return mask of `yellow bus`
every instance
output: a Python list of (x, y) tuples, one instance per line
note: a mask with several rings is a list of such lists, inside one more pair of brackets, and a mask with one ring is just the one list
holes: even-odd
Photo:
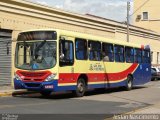
[(62, 91), (73, 91), (74, 94), (79, 97), (82, 97), (88, 89), (101, 88), (126, 87), (127, 90), (131, 90), (133, 86), (138, 85), (145, 84), (151, 80), (151, 71), (150, 50), (149, 46), (139, 45), (134, 44), (126, 42), (96, 36), (87, 34), (69, 31), (57, 29), (47, 29), (43, 30), (36, 30), (24, 31), (18, 34), (18, 38), (16, 43), (15, 58), (15, 72), (14, 83), (15, 89), (25, 89), (33, 91), (37, 91), (44, 95), (49, 95), (53, 92)]

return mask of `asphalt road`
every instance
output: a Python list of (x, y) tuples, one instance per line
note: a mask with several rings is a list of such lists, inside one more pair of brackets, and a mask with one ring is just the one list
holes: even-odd
[[(80, 98), (75, 98), (69, 93), (62, 93), (54, 94), (50, 97), (49, 98), (45, 98), (38, 94), (33, 94), (21, 95), (13, 97), (0, 97), (0, 114), (2, 114), (2, 118), (7, 116), (8, 114), (15, 115), (19, 114), (19, 118), (23, 118), (29, 119), (33, 118), (42, 119), (47, 119), (45, 120), (52, 118), (59, 119), (55, 117), (57, 117), (61, 116), (62, 118), (60, 119), (67, 119), (65, 118), (71, 119), (70, 117), (74, 118), (78, 120), (77, 118), (85, 120), (95, 119), (96, 120), (108, 118), (114, 115), (115, 114), (121, 114), (125, 113), (145, 107), (160, 102), (160, 81), (153, 81), (145, 85), (136, 87), (132, 90), (130, 91), (126, 91), (122, 89), (118, 89), (100, 90), (89, 91), (84, 97)], [(48, 114), (50, 115), (45, 115)], [(10, 116), (13, 117), (15, 116)]]

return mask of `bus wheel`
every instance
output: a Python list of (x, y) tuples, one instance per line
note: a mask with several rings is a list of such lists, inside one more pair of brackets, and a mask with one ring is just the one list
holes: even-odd
[(45, 97), (49, 97), (51, 94), (51, 92), (49, 91), (41, 91), (40, 94)]
[(84, 79), (82, 78), (80, 78), (77, 83), (77, 87), (75, 92), (74, 90), (74, 94), (77, 96), (75, 97), (83, 97), (86, 90), (86, 84)]
[(133, 85), (133, 77), (129, 75), (127, 78), (127, 83), (126, 90), (128, 91), (132, 89)]

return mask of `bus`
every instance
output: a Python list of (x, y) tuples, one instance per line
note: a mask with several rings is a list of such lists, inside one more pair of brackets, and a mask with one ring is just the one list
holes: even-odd
[(90, 89), (103, 88), (125, 87), (127, 91), (128, 90), (132, 90), (133, 86), (145, 84), (151, 80), (151, 70), (150, 47), (147, 45), (139, 45), (122, 41), (115, 40), (103, 37), (93, 35), (70, 31), (57, 29), (45, 29), (41, 30), (37, 29), (38, 30), (30, 30), (19, 33), (16, 43), (15, 54), (14, 82), (15, 89), (26, 89), (30, 91), (36, 91), (40, 93), (45, 96), (49, 96), (52, 92), (65, 91), (71, 91), (78, 97), (84, 96), (85, 92)]

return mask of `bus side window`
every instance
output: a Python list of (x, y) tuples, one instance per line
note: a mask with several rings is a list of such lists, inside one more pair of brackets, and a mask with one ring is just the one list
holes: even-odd
[(141, 49), (137, 49), (137, 47), (134, 51), (135, 61), (135, 63), (142, 63), (142, 50)]
[(115, 45), (114, 47), (115, 57), (115, 61), (118, 62), (124, 62), (125, 61), (124, 54), (124, 47), (119, 45)]
[(88, 42), (89, 54), (89, 60), (96, 61), (100, 61), (101, 59), (101, 43), (96, 41), (90, 41)]
[(62, 66), (73, 65), (74, 61), (73, 45), (73, 42), (68, 40), (60, 40), (60, 47), (59, 45), (60, 49), (59, 53), (60, 55), (60, 59), (59, 57), (60, 62), (60, 66)]
[(150, 63), (150, 51), (148, 50), (143, 50), (142, 53), (143, 59), (143, 63)]
[(113, 48), (113, 44), (106, 43), (102, 43), (102, 56), (104, 63), (105, 61), (108, 62), (113, 62), (114, 60)]
[(87, 41), (84, 39), (77, 38), (75, 39), (76, 43), (75, 41), (76, 53), (76, 59), (79, 60), (87, 60), (88, 59), (87, 52)]
[(129, 63), (133, 63), (134, 61), (134, 49), (130, 47), (126, 47), (125, 50), (125, 54), (126, 62)]

